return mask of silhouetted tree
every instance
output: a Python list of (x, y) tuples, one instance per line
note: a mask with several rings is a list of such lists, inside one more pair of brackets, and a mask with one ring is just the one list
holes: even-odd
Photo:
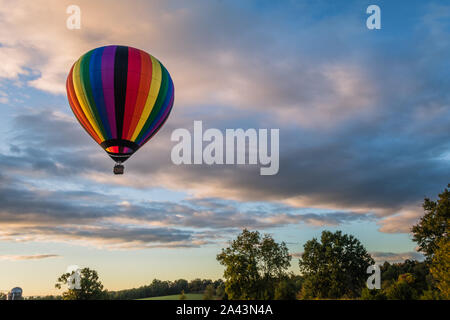
[[(103, 290), (103, 286), (99, 279), (97, 271), (87, 268), (83, 268), (81, 271), (80, 289), (69, 289), (62, 294), (63, 300), (91, 300), (104, 299), (106, 295)], [(61, 289), (63, 285), (67, 285), (70, 280), (73, 273), (66, 273), (59, 277), (55, 286), (56, 288)]]
[(321, 243), (315, 238), (306, 242), (304, 246), (304, 252), (299, 261), (300, 269), (305, 278), (301, 293), (301, 298), (305, 299), (318, 298), (328, 298), (355, 297), (359, 296), (367, 278), (366, 270), (368, 266), (374, 263), (374, 261), (359, 240), (352, 236), (344, 234), (340, 231), (333, 233), (329, 231), (323, 231), (321, 237)]
[(431, 263), (430, 267), (430, 271), (435, 281), (435, 285), (440, 292), (443, 299), (450, 300), (450, 242), (446, 239), (441, 239), (441, 241), (437, 243), (437, 247), (434, 251), (434, 256)]
[(280, 244), (276, 243), (272, 237), (268, 235), (261, 236), (259, 232), (252, 232), (245, 229), (230, 244), (228, 248), (222, 249), (221, 253), (217, 255), (217, 259), (221, 264), (225, 266), (224, 276), (225, 280), (225, 290), (229, 299), (273, 299), (274, 295), (274, 288), (277, 282), (286, 275), (286, 270), (290, 265), (291, 257), (284, 242)]
[(413, 226), (411, 230), (413, 234), (413, 240), (417, 242), (419, 247), (419, 250), (425, 254), (429, 261), (432, 259), (434, 253), (438, 246), (438, 243), (444, 244), (449, 241), (450, 204), (450, 191), (446, 188), (442, 193), (438, 195), (439, 199), (437, 201), (433, 201), (427, 198), (424, 199), (423, 207), (425, 211), (424, 215), (417, 224)]

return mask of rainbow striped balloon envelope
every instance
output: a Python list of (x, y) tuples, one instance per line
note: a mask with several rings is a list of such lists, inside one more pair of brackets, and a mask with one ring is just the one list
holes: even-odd
[(68, 99), (73, 112), (81, 125), (92, 138), (119, 164), (125, 161), (156, 134), (166, 121), (171, 111), (174, 101), (174, 87), (173, 82), (166, 68), (155, 58), (142, 50), (125, 46), (106, 46), (92, 50), (85, 54), (76, 61), (71, 70), (66, 83)]

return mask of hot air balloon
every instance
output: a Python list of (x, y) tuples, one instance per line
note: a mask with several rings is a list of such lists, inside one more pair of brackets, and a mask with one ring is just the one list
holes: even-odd
[(66, 86), (69, 103), (74, 114), (80, 124), (86, 131), (107, 153), (116, 163), (114, 170), (114, 174), (123, 174), (124, 168), (123, 163), (140, 148), (153, 137), (164, 124), (171, 112), (174, 101), (174, 85), (169, 73), (161, 62), (146, 52), (135, 48), (124, 46), (105, 46), (90, 51), (79, 58), (72, 67), (67, 79)]

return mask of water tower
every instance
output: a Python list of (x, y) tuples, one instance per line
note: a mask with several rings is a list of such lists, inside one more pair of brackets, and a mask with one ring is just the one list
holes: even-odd
[(20, 287), (16, 287), (12, 289), (11, 290), (7, 296), (7, 300), (23, 300), (23, 299), (22, 295), (23, 291)]

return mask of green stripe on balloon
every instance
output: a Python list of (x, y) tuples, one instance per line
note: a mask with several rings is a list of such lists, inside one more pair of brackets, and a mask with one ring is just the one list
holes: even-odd
[(88, 103), (87, 103), (101, 132), (103, 137), (107, 138), (107, 134), (102, 122), (94, 100), (91, 83), (90, 82), (90, 69), (89, 67), (94, 49), (84, 55), (81, 61), (80, 67), (80, 71), (81, 81), (85, 97)]

